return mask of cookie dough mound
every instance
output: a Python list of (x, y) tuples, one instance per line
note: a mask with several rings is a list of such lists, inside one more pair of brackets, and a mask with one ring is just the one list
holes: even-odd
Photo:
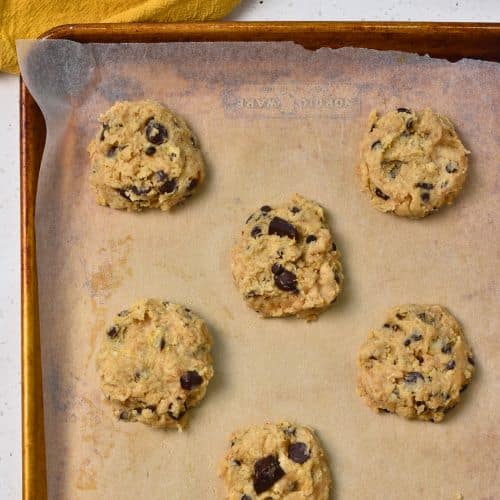
[(390, 310), (382, 327), (370, 332), (368, 338), (361, 347), (358, 358), (358, 392), (371, 408), (397, 414), (404, 417), (439, 422), (444, 418), (445, 413), (459, 402), (461, 393), (470, 382), (474, 372), (474, 360), (471, 349), (464, 338), (462, 329), (458, 322), (445, 308), (438, 305), (403, 305)]
[(213, 373), (211, 353), (211, 337), (204, 322), (187, 308), (174, 304), (151, 299), (140, 301), (127, 310), (120, 312), (105, 333), (98, 356), (97, 364), (102, 389), (106, 397), (113, 405), (116, 416), (125, 421), (137, 421), (156, 427), (183, 428), (187, 422), (187, 412), (202, 400)]
[(457, 135), (449, 119), (434, 112), (428, 108), (421, 111), (414, 111), (404, 108), (399, 108), (378, 118), (376, 112), (372, 111), (369, 117), (368, 131), (361, 143), (361, 157), (359, 172), (363, 190), (369, 194), (373, 206), (383, 212), (392, 212), (398, 215), (413, 218), (421, 218), (438, 209), (445, 204), (451, 204), (462, 188), (467, 174), (467, 151)]
[(225, 484), (227, 491), (226, 500), (288, 499), (293, 500), (305, 499), (318, 500), (328, 500), (332, 482), (327, 460), (324, 452), (314, 432), (309, 428), (286, 422), (275, 424), (268, 423), (261, 426), (254, 426), (242, 431), (234, 433), (230, 438), (231, 446), (220, 466), (219, 474)]
[(264, 205), (249, 217), (232, 252), (232, 270), (235, 283), (249, 306), (265, 317), (274, 317), (295, 315), (308, 320), (316, 319), (319, 313), (335, 301), (341, 290), (343, 279), (340, 255), (326, 222), (323, 209), (316, 203), (296, 194), (287, 204), (272, 207)]
[(157, 208), (167, 210), (193, 194), (204, 179), (204, 162), (197, 140), (184, 120), (174, 114), (168, 109), (153, 101), (126, 101), (115, 103), (111, 108), (99, 117), (101, 129), (88, 147), (91, 165), (90, 182), (96, 194), (98, 204), (131, 211), (140, 211), (145, 208)]

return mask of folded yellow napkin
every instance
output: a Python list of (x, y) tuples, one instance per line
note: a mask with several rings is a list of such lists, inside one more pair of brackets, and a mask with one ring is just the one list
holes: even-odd
[(167, 22), (212, 20), (224, 17), (240, 0), (0, 0), (0, 71), (15, 73), (19, 72), (16, 56), (15, 45), (15, 39), (34, 39), (53, 27), (63, 24), (78, 23), (117, 22)]

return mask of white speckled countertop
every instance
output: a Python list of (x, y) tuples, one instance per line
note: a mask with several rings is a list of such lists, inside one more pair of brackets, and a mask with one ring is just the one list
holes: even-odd
[[(20, 353), (20, 334), (19, 219), (19, 147), (18, 78), (0, 73), (0, 282), (0, 500), (21, 498)], [(244, 0), (229, 19), (238, 20), (390, 20), (417, 21), (467, 21), (500, 22), (500, 2), (496, 0), (382, 0), (375, 2), (368, 0)]]

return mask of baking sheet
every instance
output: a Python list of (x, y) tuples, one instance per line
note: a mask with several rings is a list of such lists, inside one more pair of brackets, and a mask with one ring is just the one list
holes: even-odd
[[(149, 498), (154, 499), (216, 499), (224, 494), (215, 472), (231, 431), (250, 424), (281, 419), (295, 420), (316, 428), (330, 457), (336, 499), (455, 499), (460, 492), (467, 499), (495, 499), (500, 487), (498, 464), (499, 341), (498, 336), (499, 201), (498, 64), (476, 61), (449, 62), (401, 53), (354, 49), (308, 51), (292, 43), (79, 44), (67, 41), (18, 42), (23, 78), (44, 113), (49, 133), (40, 174), (36, 212), (37, 248), (49, 499)], [(100, 338), (116, 313), (141, 297), (159, 297), (187, 305), (206, 319), (214, 337), (215, 376), (201, 405), (192, 411), (189, 427), (182, 433), (115, 421), (100, 392), (94, 359)], [(477, 373), (461, 404), (440, 424), (406, 421), (393, 415), (374, 415), (355, 394), (357, 348), (391, 305), (409, 302), (442, 303), (460, 319), (477, 358)], [(263, 203), (277, 204), (297, 191), (325, 206), (337, 245), (343, 255), (346, 287), (339, 301), (314, 324), (291, 319), (263, 320), (246, 307), (231, 281), (229, 250), (248, 214)], [(97, 206), (89, 188), (86, 146), (97, 129), (97, 116), (116, 100), (155, 98), (186, 118), (198, 135), (207, 160), (209, 176), (204, 190), (172, 213), (125, 213)], [(354, 177), (359, 145), (369, 110), (430, 106), (451, 118), (471, 155), (470, 178), (455, 205), (418, 222), (377, 213)]]

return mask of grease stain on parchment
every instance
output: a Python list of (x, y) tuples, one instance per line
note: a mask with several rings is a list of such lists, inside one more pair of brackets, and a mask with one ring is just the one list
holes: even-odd
[(76, 482), (76, 487), (81, 490), (96, 490), (97, 487), (94, 468), (91, 465), (91, 459), (87, 458), (81, 462), (79, 469)]
[(102, 258), (101, 262), (97, 264), (96, 268), (90, 272), (85, 284), (90, 293), (91, 297), (99, 301), (109, 298), (115, 290), (117, 290), (127, 277), (132, 276), (132, 269), (128, 265), (128, 261), (131, 250), (132, 236), (128, 234), (126, 237), (115, 240), (109, 240), (106, 247), (101, 247), (98, 251), (98, 256)]
[(76, 488), (83, 490), (97, 490), (97, 472), (106, 459), (110, 457), (114, 444), (110, 437), (109, 431), (103, 423), (101, 412), (88, 397), (82, 396), (77, 398), (75, 405), (76, 409), (79, 414), (80, 432), (81, 443), (87, 448), (87, 457), (82, 460), (76, 475)]
[(78, 405), (81, 411), (80, 420), (80, 433), (82, 441), (89, 444), (94, 454), (104, 460), (109, 457), (114, 445), (109, 433), (104, 424), (101, 412), (88, 397), (83, 396), (78, 399)]
[(91, 305), (93, 321), (91, 325), (89, 331), (89, 352), (85, 363), (85, 367), (87, 368), (96, 351), (96, 345), (98, 336), (102, 334), (105, 330), (106, 326), (105, 316), (106, 312), (106, 308), (98, 305), (94, 299), (91, 299)]

